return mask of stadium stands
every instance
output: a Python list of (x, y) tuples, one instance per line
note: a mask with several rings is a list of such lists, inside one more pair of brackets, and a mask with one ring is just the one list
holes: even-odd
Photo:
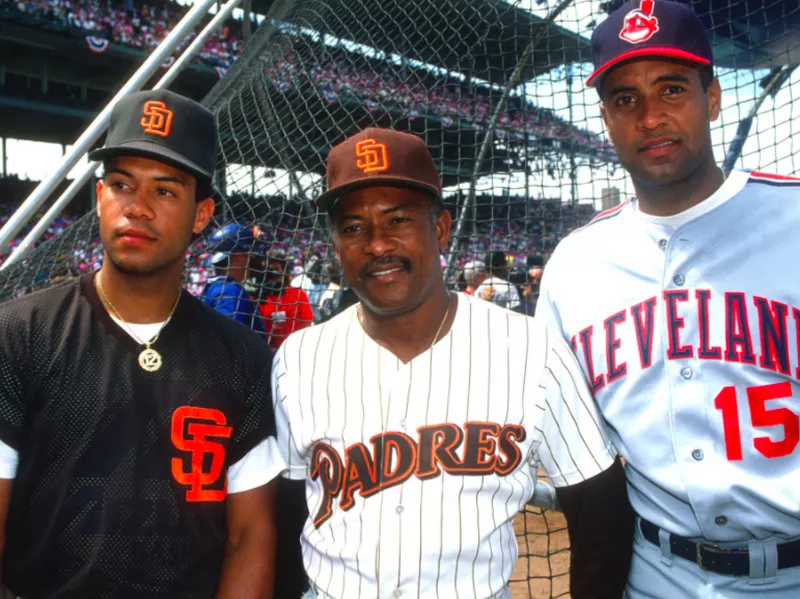
[[(6, 19), (21, 21), (32, 26), (39, 26), (51, 31), (74, 34), (79, 33), (141, 50), (150, 53), (189, 9), (172, 2), (159, 5), (129, 5), (128, 9), (120, 3), (104, 2), (97, 0), (2, 0), (2, 16)], [(237, 59), (243, 47), (240, 22), (230, 18), (223, 28), (210, 37), (195, 60), (209, 66), (227, 68)], [(182, 47), (188, 45), (192, 38), (187, 38)]]
[[(369, 111), (386, 104), (400, 106), (410, 118), (439, 117), (446, 128), (457, 120), (470, 123), (475, 130), (483, 130), (491, 116), (496, 93), (489, 86), (472, 85), (469, 89), (466, 83), (452, 77), (439, 76), (420, 68), (403, 67), (403, 78), (384, 63), (376, 63), (371, 70), (356, 70), (351, 56), (345, 51), (332, 49), (328, 60), (308, 70), (299, 68), (300, 61), (290, 52), (264, 69), (264, 73), (278, 92), (284, 93), (307, 84), (315, 86), (329, 104), (349, 99), (358, 101)], [(2, 0), (2, 16), (7, 19), (25, 19), (26, 23), (64, 32), (80, 32), (89, 36), (149, 52), (165, 37), (187, 9), (173, 2), (156, 5), (127, 5), (97, 0)], [(500, 117), (497, 135), (501, 139), (506, 136), (521, 140), (528, 136), (567, 140), (606, 151), (610, 147), (601, 136), (569, 124), (549, 110), (538, 108), (532, 105), (520, 106), (520, 100), (512, 98), (507, 111)], [(226, 69), (237, 59), (243, 48), (240, 21), (229, 19), (223, 29), (210, 37), (194, 61), (208, 66)], [(76, 102), (75, 93), (64, 93), (69, 105)]]
[[(474, 230), (465, 237), (457, 266), (460, 270), (470, 260), (481, 260), (489, 250), (502, 250), (517, 263), (523, 264), (528, 255), (547, 255), (571, 228), (585, 224), (595, 213), (590, 205), (569, 206), (554, 200), (537, 200), (530, 203), (527, 218), (502, 218), (477, 221)], [(267, 242), (271, 250), (285, 253), (293, 265), (302, 265), (303, 254), (310, 249), (324, 257), (329, 248), (312, 228), (297, 228), (285, 227), (279, 222), (258, 223), (268, 236)], [(60, 255), (57, 262), (63, 264), (64, 270), (61, 276), (75, 275), (99, 269), (103, 257), (99, 238), (81, 240), (78, 246), (69, 250), (70, 256)], [(208, 256), (204, 239), (200, 238), (189, 248), (185, 276), (186, 289), (198, 296), (212, 272), (205, 263)], [(71, 215), (61, 215), (48, 229), (41, 242), (50, 240), (61, 234), (79, 218)], [(4, 261), (30, 229), (29, 225), (11, 244), (0, 253), (0, 265)], [(13, 206), (0, 203), (0, 227), (6, 222), (13, 211)], [(9, 186), (9, 179), (0, 179), (0, 198), (4, 197), (1, 192)], [(479, 203), (489, 204), (492, 198), (480, 196)], [(263, 198), (251, 198), (255, 202), (268, 202)], [(515, 211), (524, 210), (524, 206), (516, 206)], [(19, 290), (20, 295), (32, 289)]]
[[(300, 67), (300, 60), (291, 52), (264, 68), (265, 77), (271, 81), (276, 91), (283, 93), (308, 83), (318, 88), (329, 105), (345, 98), (355, 98), (369, 110), (388, 105), (400, 105), (409, 118), (432, 116), (441, 118), (445, 127), (452, 126), (457, 119), (471, 123), (476, 130), (483, 130), (492, 116), (493, 104), (500, 95), (487, 86), (475, 85), (471, 86), (453, 77), (437, 76), (425, 69), (404, 67), (402, 77), (385, 63), (376, 63), (371, 70), (356, 70), (352, 65), (357, 62), (345, 52), (332, 50), (330, 58), (308, 70)], [(523, 107), (519, 98), (511, 98), (508, 109), (500, 117), (496, 135), (501, 139), (510, 135), (521, 141), (526, 135), (569, 140), (599, 149), (611, 149), (606, 140), (601, 136), (569, 124), (549, 110), (537, 107), (528, 102)]]

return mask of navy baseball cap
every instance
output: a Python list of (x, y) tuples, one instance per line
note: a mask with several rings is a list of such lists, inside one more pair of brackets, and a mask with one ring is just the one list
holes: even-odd
[(591, 40), (592, 57), (595, 70), (586, 81), (586, 86), (595, 86), (609, 69), (629, 60), (641, 57), (672, 58), (682, 60), (713, 68), (713, 56), (711, 44), (702, 22), (688, 5), (673, 0), (630, 0), (610, 14), (594, 31)]
[(263, 232), (257, 225), (244, 225), (234, 222), (229, 222), (214, 231), (208, 238), (208, 246), (213, 252), (208, 260), (209, 264), (215, 265), (223, 261), (233, 253), (237, 252), (257, 254), (266, 254), (266, 245), (262, 242)]
[(149, 90), (134, 93), (120, 100), (112, 110), (105, 146), (89, 153), (90, 160), (104, 160), (118, 156), (139, 156), (170, 164), (195, 176), (210, 180), (214, 173), (218, 142), (217, 124), (214, 114), (202, 105), (188, 98), (167, 90)]

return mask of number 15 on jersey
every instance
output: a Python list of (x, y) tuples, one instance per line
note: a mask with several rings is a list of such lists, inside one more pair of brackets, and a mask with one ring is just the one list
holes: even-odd
[[(800, 415), (785, 407), (769, 409), (767, 403), (771, 400), (792, 397), (792, 384), (788, 382), (749, 387), (745, 390), (750, 409), (750, 418), (752, 427), (783, 427), (783, 439), (776, 441), (767, 436), (755, 436), (752, 443), (756, 450), (767, 458), (777, 458), (792, 454), (800, 440)], [(739, 397), (735, 386), (727, 386), (721, 390), (714, 400), (715, 408), (721, 412), (727, 459), (731, 461), (742, 460), (743, 456), (740, 423)]]

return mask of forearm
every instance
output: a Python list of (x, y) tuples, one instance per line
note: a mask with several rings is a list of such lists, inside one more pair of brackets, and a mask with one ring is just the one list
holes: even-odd
[(221, 577), (216, 599), (272, 599), (274, 586), (275, 543), (274, 538), (267, 535), (261, 535), (244, 533), (241, 537), (235, 541), (229, 540), (227, 544)]
[(572, 599), (620, 599), (623, 595), (628, 575), (633, 548), (633, 534), (635, 522), (635, 515), (628, 500), (623, 469), (618, 460), (610, 469), (591, 479), (573, 487), (558, 490), (557, 495), (568, 522), (571, 550), (570, 584)]

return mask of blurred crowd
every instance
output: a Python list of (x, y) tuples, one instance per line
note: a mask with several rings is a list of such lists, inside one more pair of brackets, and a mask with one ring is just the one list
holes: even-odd
[[(367, 63), (363, 56), (343, 52), (338, 56), (329, 58), (310, 67), (290, 51), (265, 67), (265, 74), (277, 91), (284, 93), (295, 87), (311, 84), (317, 88), (326, 102), (330, 104), (337, 102), (342, 98), (357, 99), (369, 110), (374, 110), (380, 106), (400, 106), (409, 118), (435, 116), (442, 119), (445, 127), (452, 126), (457, 120), (468, 123), (477, 130), (483, 130), (491, 119), (498, 96), (485, 86), (475, 85), (470, 86), (459, 80), (408, 67), (393, 67), (386, 63), (364, 64), (356, 68), (355, 62)], [(526, 139), (547, 138), (574, 141), (593, 148), (609, 150), (610, 146), (602, 136), (571, 125), (547, 109), (541, 108), (519, 98), (510, 98), (508, 104), (508, 109), (500, 114), (496, 136), (501, 139), (508, 137), (521, 141)]]
[[(149, 53), (158, 45), (189, 9), (174, 2), (135, 5), (131, 2), (123, 3), (98, 0), (0, 0), (0, 4), (5, 10), (14, 9), (20, 13), (72, 30), (78, 30), (86, 34), (145, 51)], [(230, 18), (221, 29), (211, 35), (195, 59), (212, 67), (228, 68), (239, 56), (244, 46), (241, 33), (241, 22)], [(179, 51), (189, 44), (195, 34), (191, 34), (181, 45)]]
[[(186, 254), (185, 285), (188, 291), (266, 335), (275, 347), (294, 330), (325, 320), (356, 301), (343, 279), (341, 270), (319, 231), (309, 228), (281, 228), (273, 223), (241, 224), (229, 222), (192, 244)], [(589, 206), (575, 209), (555, 201), (532, 202), (531, 218), (500, 217), (469, 223), (448, 281), (450, 286), (511, 309), (532, 314), (535, 308), (541, 267), (560, 239), (576, 226), (584, 224), (594, 215)], [(74, 276), (98, 270), (102, 263), (103, 253), (94, 222), (64, 214), (49, 226), (42, 241), (53, 240), (48, 249), (37, 254), (38, 268), (34, 278), (23, 286), (16, 282), (15, 294), (20, 295), (68, 276)], [(0, 255), (1, 264), (28, 231), (27, 227)], [(0, 226), (6, 223), (11, 213), (10, 206), (0, 206)], [(235, 242), (231, 242), (231, 234), (223, 232), (235, 229)], [(235, 300), (231, 303), (229, 295), (234, 284)], [(447, 255), (442, 255), (442, 266), (447, 267)], [(61, 237), (62, 232), (74, 226), (70, 234)]]

